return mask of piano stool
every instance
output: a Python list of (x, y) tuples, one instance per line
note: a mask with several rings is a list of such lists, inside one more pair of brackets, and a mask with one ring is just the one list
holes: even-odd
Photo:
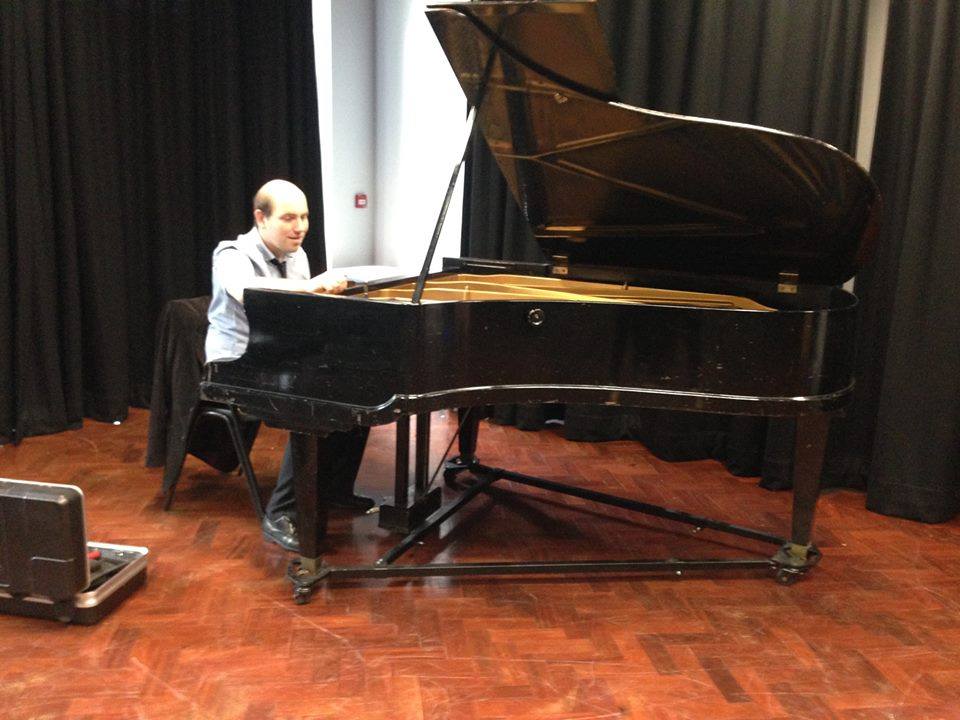
[[(165, 478), (164, 489), (165, 495), (164, 510), (170, 509), (186, 456), (191, 450), (191, 443), (197, 440), (198, 428), (206, 418), (224, 426), (230, 436), (232, 455), (219, 454), (216, 458), (202, 452), (194, 453), (216, 468), (229, 473), (238, 463), (241, 471), (245, 478), (251, 501), (258, 520), (263, 520), (264, 510), (255, 473), (249, 458), (249, 450), (256, 433), (243, 428), (244, 420), (234, 406), (204, 400), (200, 400), (194, 408), (190, 418), (185, 439), (181, 450), (169, 468)], [(236, 462), (232, 462), (235, 455)]]

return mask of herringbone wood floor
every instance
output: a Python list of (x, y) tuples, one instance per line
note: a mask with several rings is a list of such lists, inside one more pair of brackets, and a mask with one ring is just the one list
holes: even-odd
[[(666, 575), (590, 579), (441, 579), (343, 583), (321, 589), (309, 606), (295, 606), (283, 576), (288, 554), (262, 540), (239, 477), (223, 476), (190, 459), (171, 513), (161, 510), (160, 471), (143, 469), (147, 412), (135, 410), (121, 427), (88, 422), (83, 429), (0, 448), (0, 476), (77, 484), (85, 491), (89, 539), (150, 547), (149, 583), (97, 626), (82, 627), (8, 616), (0, 618), (0, 715), (5, 718), (579, 718), (841, 718), (853, 720), (960, 718), (960, 522), (931, 527), (867, 513), (861, 495), (844, 491), (821, 498), (815, 536), (825, 556), (821, 565), (795, 586), (784, 587), (757, 573)], [(476, 500), (476, 507), (412, 554), (421, 561), (539, 558), (738, 556), (751, 545), (646, 520), (533, 491), (504, 491)], [(665, 464), (633, 442), (582, 444), (566, 442), (552, 432), (528, 433), (483, 424), (479, 455), (487, 462), (785, 534), (790, 495), (769, 493), (709, 462)], [(376, 516), (343, 517), (332, 521), (331, 559), (338, 564), (372, 560), (394, 539), (376, 526)], [(373, 430), (359, 485), (370, 494), (386, 498), (392, 485), (393, 431)], [(258, 438), (253, 457), (265, 494), (276, 473), (285, 435), (269, 429)], [(434, 415), (434, 459), (438, 458), (453, 431), (452, 420)]]

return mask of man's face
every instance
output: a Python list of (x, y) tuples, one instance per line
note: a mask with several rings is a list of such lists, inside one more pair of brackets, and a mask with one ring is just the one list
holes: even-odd
[(309, 216), (306, 198), (297, 188), (291, 188), (276, 194), (273, 199), (273, 210), (269, 218), (259, 210), (255, 210), (255, 219), (264, 244), (277, 256), (283, 256), (294, 252), (301, 246), (309, 226)]

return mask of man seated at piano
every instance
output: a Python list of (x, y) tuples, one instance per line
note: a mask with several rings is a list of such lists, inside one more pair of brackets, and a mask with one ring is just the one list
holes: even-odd
[[(206, 362), (232, 361), (243, 355), (249, 340), (249, 325), (243, 305), (243, 293), (246, 288), (267, 288), (337, 294), (346, 287), (346, 280), (332, 271), (311, 278), (308, 257), (301, 247), (309, 227), (309, 213), (306, 196), (296, 185), (284, 180), (275, 179), (264, 184), (257, 192), (253, 201), (254, 227), (234, 240), (220, 242), (212, 254), (212, 298), (208, 313), (209, 326), (205, 344)], [(332, 474), (335, 493), (330, 505), (364, 512), (374, 504), (371, 499), (354, 495), (354, 483), (361, 462), (369, 428), (363, 427), (348, 432), (334, 433), (321, 441), (329, 444), (331, 463), (317, 471)], [(261, 529), (265, 538), (292, 552), (300, 551), (296, 526), (292, 452), (288, 441), (276, 485), (267, 506)]]

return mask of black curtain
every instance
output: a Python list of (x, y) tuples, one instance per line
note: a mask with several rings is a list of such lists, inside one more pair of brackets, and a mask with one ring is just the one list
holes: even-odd
[[(784, 0), (636, 0), (632, 2), (600, 1), (599, 12), (617, 74), (620, 98), (633, 105), (658, 110), (762, 125), (822, 139), (852, 154), (855, 145), (866, 8), (865, 1), (811, 0), (801, 3)], [(571, 439), (591, 440), (635, 436), (664, 459), (679, 460), (709, 457), (720, 459), (737, 475), (763, 474), (766, 487), (784, 486), (789, 481), (793, 423), (703, 414), (568, 407), (564, 434)], [(467, 256), (530, 260), (544, 260), (480, 135), (474, 135), (466, 179), (462, 253)], [(497, 419), (535, 429), (551, 416), (549, 408), (496, 408)]]
[(921, 3), (892, 2), (871, 171), (884, 197), (884, 217), (877, 256), (855, 282), (863, 310), (858, 339), (860, 368), (855, 402), (831, 439), (827, 482), (867, 489), (867, 507), (876, 511), (929, 522), (945, 521), (960, 512), (960, 273), (960, 205), (955, 198), (960, 180), (960, 8), (954, 0)]
[(111, 422), (125, 418), (128, 406), (148, 403), (156, 319), (166, 300), (210, 293), (210, 254), (216, 243), (252, 226), (251, 195), (264, 180), (284, 176), (302, 187), (310, 200), (313, 226), (305, 248), (318, 271), (324, 264), (317, 100), (310, 1), (158, 0), (79, 2), (8, 0), (0, 8), (0, 442), (77, 427), (84, 416)]

